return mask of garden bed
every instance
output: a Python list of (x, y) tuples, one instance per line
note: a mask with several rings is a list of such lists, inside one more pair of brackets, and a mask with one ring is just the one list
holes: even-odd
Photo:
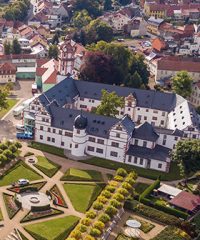
[(3, 192), (3, 197), (5, 204), (8, 215), (11, 220), (17, 213), (21, 208), (21, 207), (17, 205), (14, 199), (14, 196), (4, 193)]
[(39, 183), (35, 183), (24, 186), (16, 186), (8, 188), (6, 189), (15, 193), (19, 193), (27, 191), (38, 191), (47, 183), (45, 182), (37, 182)]
[(121, 233), (120, 233), (115, 240), (138, 240), (138, 238), (135, 238), (129, 237)]
[(145, 233), (147, 233), (151, 231), (155, 226), (156, 225), (151, 224), (151, 223), (144, 220), (138, 219), (140, 218), (134, 217), (135, 218), (130, 217), (129, 219), (133, 219), (136, 220), (141, 223), (141, 225), (140, 230)]
[(54, 205), (56, 205), (66, 208), (68, 207), (64, 199), (64, 198), (61, 193), (58, 187), (56, 186), (58, 185), (54, 185), (50, 190), (49, 192), (51, 196), (51, 197), (53, 200)]

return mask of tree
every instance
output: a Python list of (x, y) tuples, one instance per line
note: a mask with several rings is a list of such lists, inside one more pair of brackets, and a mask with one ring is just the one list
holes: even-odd
[(126, 5), (131, 3), (131, 0), (118, 0), (121, 5)]
[(89, 24), (92, 20), (92, 19), (89, 15), (87, 10), (83, 10), (81, 11), (75, 12), (73, 17), (72, 20), (73, 23), (75, 27), (78, 27), (76, 28), (80, 29), (85, 26)]
[(15, 54), (20, 54), (21, 52), (21, 46), (18, 41), (17, 39), (14, 39), (12, 43), (12, 53)]
[(59, 32), (56, 32), (53, 37), (52, 40), (52, 44), (54, 45), (58, 45), (59, 41)]
[(124, 99), (123, 98), (118, 96), (115, 92), (112, 92), (110, 93), (103, 89), (102, 91), (101, 104), (97, 107), (96, 112), (96, 114), (113, 117), (116, 117), (118, 114), (118, 108), (119, 108), (123, 107), (124, 103)]
[(136, 70), (133, 75), (129, 75), (125, 84), (126, 86), (136, 88), (140, 88), (142, 85), (142, 79)]
[(172, 155), (173, 160), (176, 161), (180, 168), (182, 175), (184, 175), (187, 179), (187, 176), (192, 172), (196, 172), (194, 171), (200, 170), (200, 139), (189, 139), (185, 140), (182, 140), (177, 143)]
[(8, 87), (5, 85), (6, 86), (1, 86), (0, 89), (0, 110), (5, 109), (8, 107), (7, 96), (8, 98), (9, 92), (10, 92)]
[(7, 55), (11, 54), (11, 45), (9, 41), (8, 43), (7, 39), (4, 43), (4, 54)]
[(172, 88), (174, 91), (176, 93), (180, 95), (185, 98), (189, 97), (191, 95), (192, 89), (192, 84), (193, 80), (192, 79), (189, 75), (187, 71), (179, 71), (172, 79)]
[(52, 58), (57, 59), (58, 57), (59, 50), (58, 49), (57, 45), (50, 45), (48, 53), (49, 58)]
[(113, 31), (111, 27), (106, 23), (100, 20), (101, 19), (97, 19), (92, 21), (91, 21), (84, 29), (86, 37), (86, 43), (89, 44), (96, 42), (95, 43), (101, 40), (108, 42), (112, 40), (113, 36)]
[(84, 60), (84, 64), (81, 66), (80, 71), (80, 77), (82, 80), (89, 81), (94, 81), (100, 83), (115, 84), (120, 85), (122, 82), (122, 76), (119, 70), (115, 65), (113, 60), (112, 57), (105, 54), (101, 52), (87, 52), (85, 55)]
[(101, 13), (100, 4), (98, 0), (75, 0), (74, 3), (73, 8), (74, 6), (74, 11), (76, 11), (87, 10), (87, 11), (90, 16), (95, 18), (101, 15)]
[(104, 0), (104, 11), (111, 10), (112, 10), (112, 0)]

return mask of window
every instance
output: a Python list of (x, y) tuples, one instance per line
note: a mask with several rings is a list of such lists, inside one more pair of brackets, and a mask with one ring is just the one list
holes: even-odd
[(40, 140), (43, 140), (43, 135), (40, 135)]
[(65, 132), (65, 136), (72, 137), (73, 135), (73, 134), (69, 132)]
[(120, 138), (120, 134), (118, 133), (116, 133), (116, 137), (119, 138)]
[(75, 148), (78, 148), (78, 144), (75, 144)]
[(97, 148), (96, 151), (98, 153), (103, 153), (103, 149)]
[(52, 138), (52, 142), (55, 143), (55, 138)]
[(47, 141), (50, 141), (51, 140), (50, 137), (47, 137)]
[(138, 145), (138, 141), (139, 140), (135, 139), (135, 145)]
[(146, 147), (147, 145), (147, 141), (143, 141), (143, 147)]
[(115, 147), (119, 147), (119, 143), (115, 142), (113, 142), (112, 141), (111, 146)]
[(174, 138), (177, 142), (178, 138), (178, 137), (174, 137)]
[(62, 130), (59, 130), (59, 134), (62, 135)]
[(122, 131), (122, 128), (119, 124), (116, 128), (116, 130)]
[(161, 125), (164, 125), (164, 120), (161, 120)]
[(70, 148), (72, 148), (72, 144), (70, 144)]
[(148, 117), (144, 116), (144, 120), (147, 120), (147, 118)]
[(165, 136), (162, 138), (167, 139), (167, 135), (163, 135)]
[(40, 126), (40, 130), (43, 130), (43, 126)]
[(53, 129), (53, 133), (56, 133), (56, 129)]
[(157, 117), (152, 117), (152, 120), (157, 120)]
[(165, 116), (165, 112), (162, 112), (162, 116)]
[(48, 128), (48, 132), (51, 132), (51, 128)]
[(163, 145), (166, 145), (166, 140), (164, 138), (163, 143)]
[(158, 165), (159, 170), (160, 169), (162, 168), (162, 164), (160, 162)]
[(61, 146), (64, 146), (64, 142), (61, 142)]
[(159, 111), (153, 110), (153, 113), (157, 114), (158, 112)]
[(149, 112), (149, 109), (146, 109), (146, 112)]
[(130, 163), (132, 158), (132, 156), (129, 156), (128, 159), (129, 164)]
[(100, 139), (99, 140), (98, 138), (97, 143), (102, 144), (104, 144), (104, 140)]
[(143, 158), (140, 158), (140, 165), (143, 165)]
[(77, 130), (77, 134), (80, 134), (80, 130), (78, 128)]
[(137, 157), (134, 157), (134, 163), (137, 164)]
[(89, 137), (88, 141), (89, 140), (91, 142), (95, 142), (95, 138), (93, 137)]
[(87, 106), (85, 105), (80, 104), (80, 108), (87, 108)]
[(139, 122), (142, 118), (142, 116), (140, 115), (138, 115), (138, 120)]
[(88, 146), (87, 150), (93, 152), (94, 152), (94, 147), (90, 146)]
[(110, 152), (110, 156), (117, 157), (119, 155), (117, 154), (119, 153), (112, 151)]

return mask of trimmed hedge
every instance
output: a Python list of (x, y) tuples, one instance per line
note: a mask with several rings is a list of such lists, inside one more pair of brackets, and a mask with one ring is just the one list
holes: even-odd
[(140, 201), (145, 198), (146, 198), (152, 193), (154, 189), (158, 188), (160, 185), (160, 179), (157, 179), (155, 182), (145, 189), (143, 193), (140, 195), (139, 200)]
[(45, 206), (31, 206), (31, 211), (33, 212), (37, 212), (46, 211), (51, 209), (50, 204), (49, 204)]

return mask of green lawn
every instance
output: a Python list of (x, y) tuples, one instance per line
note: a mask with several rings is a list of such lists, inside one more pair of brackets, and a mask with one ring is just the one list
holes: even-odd
[(52, 154), (63, 157), (65, 157), (64, 152), (64, 150), (63, 149), (52, 146), (45, 144), (39, 143), (32, 141), (28, 146), (35, 149), (41, 150), (42, 152), (46, 152)]
[(61, 180), (68, 181), (99, 181), (99, 182), (103, 181), (102, 174), (100, 172), (92, 170), (82, 170), (73, 168), (69, 168), (64, 175), (61, 179)]
[[(58, 239), (62, 240), (66, 239), (69, 234), (73, 228), (74, 228), (77, 223), (79, 219), (78, 217), (74, 216), (67, 216), (67, 217), (49, 220), (50, 221), (45, 221), (40, 223), (32, 224), (25, 227), (25, 230), (29, 233), (36, 239), (40, 239), (51, 240)], [(62, 235), (62, 237), (58, 238), (58, 237)], [(41, 238), (38, 237), (41, 236)]]
[(161, 180), (166, 181), (178, 180), (182, 178), (180, 175), (180, 171), (179, 168), (176, 163), (172, 162), (171, 164), (170, 171), (169, 173), (163, 173), (159, 171), (148, 169), (146, 169), (130, 165), (109, 160), (96, 157), (93, 157), (93, 158), (85, 160), (81, 160), (80, 162), (86, 163), (92, 165), (98, 166), (110, 169), (116, 170), (119, 168), (123, 168), (127, 170), (128, 171), (132, 171), (132, 170), (136, 171), (139, 176), (148, 178), (153, 179), (157, 179), (159, 175), (161, 178)]
[(64, 183), (64, 188), (73, 205), (76, 210), (80, 212), (85, 213), (91, 205), (92, 203), (100, 193), (102, 189), (102, 188), (100, 185), (96, 184), (87, 184), (79, 183), (81, 184), (73, 183), (66, 183), (65, 185)]
[(137, 182), (134, 186), (136, 192), (139, 194), (143, 193), (146, 188), (150, 186), (149, 184), (141, 183), (142, 182)]
[(6, 109), (1, 110), (0, 113), (0, 119), (13, 107), (16, 105), (19, 100), (17, 99), (9, 99), (7, 100), (8, 104), (8, 108)]
[(51, 177), (57, 172), (60, 167), (61, 166), (51, 161), (45, 157), (41, 156), (37, 156), (38, 161), (34, 166), (40, 170), (49, 177)]
[(17, 181), (22, 178), (25, 178), (31, 181), (42, 179), (42, 177), (34, 171), (26, 164), (22, 162), (19, 162), (8, 171), (0, 180), (0, 186), (4, 186), (12, 184), (12, 183)]

